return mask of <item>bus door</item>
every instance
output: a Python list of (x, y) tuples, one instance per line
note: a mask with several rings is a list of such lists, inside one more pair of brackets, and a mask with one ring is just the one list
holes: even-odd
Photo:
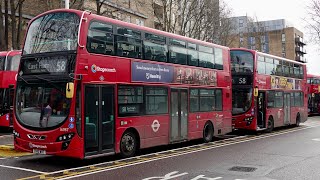
[(180, 141), (187, 140), (188, 124), (188, 93), (187, 89), (171, 89), (171, 109), (170, 113), (171, 113), (170, 134), (170, 142), (175, 142)]
[(258, 109), (257, 124), (258, 128), (266, 128), (266, 107), (265, 96), (265, 92), (263, 92), (259, 91), (258, 96)]
[(290, 93), (284, 93), (284, 125), (286, 125), (290, 124), (290, 115), (291, 111), (290, 110), (291, 106), (290, 102), (291, 104), (290, 99)]
[(114, 152), (114, 90), (114, 86), (100, 85), (86, 85), (85, 88), (85, 111), (84, 133), (85, 139), (85, 156), (106, 153), (110, 153)]

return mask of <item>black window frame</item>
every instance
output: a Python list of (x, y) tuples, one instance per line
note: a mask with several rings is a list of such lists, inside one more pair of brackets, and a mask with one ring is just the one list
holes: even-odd
[[(193, 113), (200, 112), (214, 112), (223, 111), (223, 89), (217, 88), (190, 88), (189, 93), (189, 97), (190, 101), (189, 102), (189, 112)], [(208, 110), (201, 109), (202, 105), (201, 107), (201, 97), (205, 99), (209, 98), (210, 97), (214, 98), (213, 104), (215, 108), (214, 109)], [(206, 91), (213, 91), (213, 94), (201, 95), (201, 90)], [(195, 106), (195, 102), (190, 99), (195, 98), (197, 103), (196, 106)], [(221, 93), (219, 94), (222, 96), (217, 96), (217, 91)], [(197, 94), (192, 94), (193, 91), (197, 92)], [(191, 109), (193, 108), (191, 107), (196, 107), (196, 109)], [(220, 100), (221, 103), (216, 103)], [(219, 106), (216, 105), (218, 104)]]
[[(115, 37), (113, 32), (114, 30), (114, 26), (111, 24), (97, 20), (92, 20), (89, 25), (88, 30), (86, 46), (87, 51), (90, 53), (100, 54), (107, 55), (115, 55)], [(111, 54), (110, 51), (107, 51), (107, 46), (107, 42), (111, 42), (110, 41), (106, 41), (92, 37), (92, 39), (94, 39), (96, 41), (104, 42), (104, 46), (102, 47), (100, 45), (100, 48), (105, 48), (104, 49), (104, 53), (98, 51), (103, 51), (103, 49), (98, 50), (96, 51), (92, 51), (92, 48), (89, 48), (89, 41), (92, 41), (88, 39), (90, 38), (89, 37), (90, 31), (92, 31), (96, 33), (101, 33), (101, 34), (105, 33), (107, 35), (111, 35), (110, 36), (112, 40), (112, 49), (108, 49), (109, 50), (111, 50)], [(93, 23), (98, 23), (106, 25), (106, 27), (109, 26), (111, 26), (111, 31), (104, 31), (96, 29), (91, 29)], [(99, 45), (97, 42), (98, 45), (97, 50), (99, 47)], [(108, 36), (104, 36), (106, 37)]]
[[(144, 97), (145, 101), (144, 105), (145, 109), (145, 115), (156, 115), (167, 114), (169, 113), (168, 94), (168, 89), (167, 87), (155, 86), (144, 86)], [(148, 98), (152, 98), (151, 97), (155, 98), (156, 97), (165, 97), (166, 103), (166, 112), (160, 112), (159, 114), (159, 111), (151, 112), (147, 111), (150, 110), (146, 107), (149, 105)], [(165, 93), (163, 94), (148, 94), (148, 90), (152, 90), (151, 89), (155, 90), (156, 89), (165, 90)]]

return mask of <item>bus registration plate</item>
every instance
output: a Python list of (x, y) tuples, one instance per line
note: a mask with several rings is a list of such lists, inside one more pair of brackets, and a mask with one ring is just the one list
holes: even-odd
[(46, 154), (46, 150), (34, 149), (33, 148), (33, 153), (38, 154), (44, 154), (45, 155)]

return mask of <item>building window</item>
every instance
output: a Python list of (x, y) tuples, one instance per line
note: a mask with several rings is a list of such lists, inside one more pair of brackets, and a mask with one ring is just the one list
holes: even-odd
[(260, 36), (261, 43), (265, 43), (266, 39), (266, 36)]
[(144, 26), (144, 20), (136, 19), (136, 24), (142, 26)]
[(287, 41), (285, 39), (285, 33), (282, 33), (282, 42), (283, 42)]
[(285, 43), (282, 43), (282, 52), (285, 52), (286, 50), (286, 48)]
[(127, 22), (131, 23), (131, 16), (127, 16), (125, 20), (125, 22)]
[(243, 19), (239, 19), (239, 27), (243, 27)]

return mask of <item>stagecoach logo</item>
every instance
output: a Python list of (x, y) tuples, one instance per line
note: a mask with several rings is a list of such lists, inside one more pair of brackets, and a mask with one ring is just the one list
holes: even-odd
[(94, 63), (91, 67), (91, 71), (94, 73), (96, 73), (96, 65)]
[(98, 66), (94, 64), (91, 66), (91, 70), (93, 73), (100, 72), (104, 72), (102, 73), (107, 72), (116, 72), (116, 69), (114, 68), (103, 68)]
[(159, 130), (160, 126), (160, 124), (158, 120), (154, 120), (151, 126), (152, 130), (155, 132), (157, 132)]
[(32, 149), (33, 148), (35, 148), (40, 149), (38, 148), (42, 149), (46, 149), (48, 147), (45, 145), (38, 145), (31, 143), (29, 143), (29, 147)]

